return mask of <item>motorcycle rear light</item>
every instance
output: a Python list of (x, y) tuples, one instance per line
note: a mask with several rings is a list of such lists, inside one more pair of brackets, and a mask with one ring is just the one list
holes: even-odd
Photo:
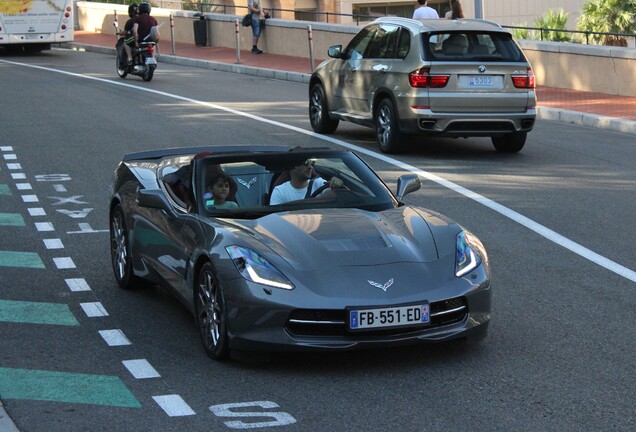
[(444, 88), (447, 84), (451, 75), (430, 75), (430, 67), (423, 67), (419, 69), (414, 71), (409, 74), (409, 83), (412, 87), (421, 88)]
[(516, 88), (526, 88), (531, 89), (535, 88), (535, 77), (533, 72), (531, 68), (527, 68), (527, 74), (523, 75), (513, 75), (511, 76), (513, 84)]

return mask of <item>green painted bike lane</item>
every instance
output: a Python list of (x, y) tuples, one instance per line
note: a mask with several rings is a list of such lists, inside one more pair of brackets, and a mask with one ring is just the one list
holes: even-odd
[[(136, 408), (142, 407), (140, 403), (127, 388), (119, 377), (113, 376), (0, 367), (0, 399), (14, 399), (89, 404)], [(0, 329), (3, 324), (10, 323), (28, 325), (46, 325), (79, 326), (78, 322), (66, 304), (4, 300), (0, 300)], [(44, 264), (38, 253), (30, 252), (0, 250), (0, 267), (44, 269)], [(19, 213), (0, 213), (0, 227), (15, 228), (27, 226), (23, 218)], [(12, 195), (8, 185), (0, 183), (0, 197)]]

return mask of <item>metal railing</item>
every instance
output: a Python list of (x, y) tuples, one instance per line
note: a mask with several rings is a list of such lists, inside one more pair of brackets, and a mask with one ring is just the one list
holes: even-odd
[[(196, 11), (204, 13), (238, 14), (245, 14), (248, 10), (247, 6), (232, 5), (194, 1), (172, 0), (154, 0), (149, 2), (155, 7), (171, 9), (178, 5), (180, 10)], [(584, 43), (588, 45), (594, 44), (589, 40), (593, 36), (598, 36), (629, 40), (633, 38), (636, 47), (636, 34), (631, 34), (587, 31), (531, 27), (502, 25), (502, 28), (532, 32), (538, 32), (540, 41), (548, 39), (548, 34), (573, 34), (582, 37), (570, 41), (574, 43)], [(330, 18), (334, 19), (333, 23), (339, 23), (336, 18), (343, 17), (351, 18), (356, 25), (374, 20), (382, 15), (343, 14), (339, 13), (290, 9), (270, 8), (272, 18), (280, 18), (285, 13), (292, 13), (296, 16), (301, 16), (303, 21), (310, 21), (330, 23)], [(102, 0), (103, 3), (128, 4), (134, 0)]]
[[(547, 39), (549, 34), (574, 34), (578, 36), (582, 36), (581, 40), (585, 39), (585, 44), (590, 45), (590, 37), (595, 36), (622, 38), (627, 41), (630, 37), (634, 39), (634, 43), (636, 46), (636, 34), (615, 33), (607, 32), (600, 32), (576, 30), (559, 29), (516, 26), (512, 26), (502, 25), (503, 28), (533, 32), (538, 32), (539, 36), (539, 40), (543, 41)], [(572, 42), (576, 42), (576, 37)]]

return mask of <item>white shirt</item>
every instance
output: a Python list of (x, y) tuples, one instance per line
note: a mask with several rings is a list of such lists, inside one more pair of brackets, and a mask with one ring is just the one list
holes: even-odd
[[(273, 205), (285, 203), (289, 201), (304, 200), (307, 192), (307, 187), (301, 188), (299, 189), (292, 186), (290, 181), (288, 181), (274, 188), (270, 201), (270, 205)], [(327, 183), (324, 179), (317, 177), (313, 180), (312, 193)]]
[(438, 14), (436, 10), (428, 6), (421, 6), (415, 10), (413, 15), (413, 19), (437, 19), (439, 18)]

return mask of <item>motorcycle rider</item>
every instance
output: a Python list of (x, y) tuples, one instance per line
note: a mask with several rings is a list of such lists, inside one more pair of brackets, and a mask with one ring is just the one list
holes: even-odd
[[(142, 2), (139, 6), (139, 15), (135, 17), (134, 21), (133, 32), (137, 43), (150, 42), (159, 42), (159, 37), (158, 22), (154, 17), (150, 16), (151, 6), (148, 2)], [(151, 33), (155, 34), (152, 36), (148, 37)]]
[(133, 31), (134, 23), (134, 19), (138, 14), (138, 5), (135, 3), (131, 3), (128, 8), (128, 12), (129, 18), (126, 22), (123, 30), (120, 31), (116, 34), (124, 37), (124, 46), (127, 57), (128, 65), (132, 64), (132, 50), (135, 46), (135, 39)]

